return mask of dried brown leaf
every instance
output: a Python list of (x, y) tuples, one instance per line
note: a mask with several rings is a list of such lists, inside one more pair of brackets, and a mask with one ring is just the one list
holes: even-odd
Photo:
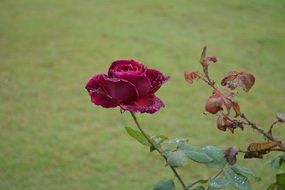
[(251, 158), (255, 158), (262, 159), (263, 157), (263, 153), (259, 152), (246, 152), (244, 156), (245, 159)]
[(186, 81), (190, 84), (192, 84), (194, 79), (197, 79), (198, 77), (198, 72), (190, 71), (185, 71), (184, 73), (184, 77)]
[(220, 92), (217, 90), (215, 90), (213, 95), (209, 97), (207, 101), (205, 106), (205, 110), (210, 113), (215, 114), (221, 110), (222, 110), (222, 107), (224, 102), (221, 92)]
[(235, 89), (239, 86), (241, 86), (242, 87), (244, 91), (248, 92), (254, 84), (255, 82), (255, 78), (252, 74), (244, 72), (232, 71), (231, 71), (222, 79), (221, 84), (224, 86), (226, 86), (231, 89)]
[(244, 91), (248, 92), (254, 84), (255, 82), (255, 78), (252, 74), (243, 72), (241, 72), (238, 76), (239, 84), (243, 89)]
[(251, 143), (248, 147), (248, 151), (255, 152), (260, 152), (269, 150), (277, 146), (279, 146), (277, 145), (281, 142), (272, 141), (274, 142), (255, 143)]
[(285, 122), (285, 113), (277, 113), (276, 116), (278, 120), (278, 121), (283, 122)]
[(241, 115), (240, 107), (238, 103), (239, 102), (234, 101), (232, 102), (233, 108), (236, 114), (235, 117), (237, 117)]
[(236, 163), (237, 159), (237, 157), (236, 157), (239, 151), (239, 148), (234, 146), (233, 146), (229, 148), (225, 151), (225, 155), (224, 156), (227, 161), (230, 165), (234, 165)]
[(228, 129), (233, 133), (234, 133), (234, 129), (236, 128), (234, 125), (234, 123), (228, 116), (224, 115), (219, 115), (217, 118), (217, 128), (223, 131), (227, 131), (225, 130)]

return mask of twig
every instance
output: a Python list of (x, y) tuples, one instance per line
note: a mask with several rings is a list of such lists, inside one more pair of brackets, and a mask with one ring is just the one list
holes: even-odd
[(224, 168), (223, 168), (211, 179), (216, 179), (224, 170)]
[[(152, 142), (152, 141), (144, 131), (138, 121), (134, 113), (132, 112), (130, 112), (133, 119), (136, 125), (140, 131), (150, 144), (152, 146), (153, 146), (156, 151), (160, 153), (160, 154), (165, 160), (167, 163), (167, 158), (162, 152), (156, 145), (156, 144)], [(184, 190), (188, 190), (188, 189), (185, 184), (181, 177), (178, 173), (175, 168), (169, 165), (169, 166), (179, 181), (182, 186)]]
[(207, 84), (215, 90), (217, 90), (216, 86), (215, 88), (215, 83), (210, 79), (207, 78), (207, 79), (204, 77), (198, 74), (196, 75), (201, 79)]
[(244, 119), (247, 123), (244, 123), (250, 126), (254, 129), (256, 130), (263, 135), (269, 140), (276, 142), (278, 142), (278, 146), (284, 151), (285, 151), (285, 145), (282, 143), (283, 142), (275, 138), (269, 133), (266, 132), (260, 127), (256, 124), (254, 123), (245, 116), (246, 115), (242, 113), (240, 116), (240, 117)]
[(192, 184), (187, 186), (187, 190), (188, 189), (194, 186), (199, 183), (201, 183), (201, 181), (203, 181), (207, 182), (208, 180), (209, 179), (205, 180), (198, 180), (193, 183)]
[(272, 136), (272, 130), (274, 126), (278, 123), (279, 123), (279, 120), (277, 119), (273, 121), (269, 129), (268, 133)]
[[(249, 120), (244, 113), (241, 113), (240, 117), (246, 121), (247, 122), (241, 121), (242, 125), (243, 124), (251, 126), (254, 129), (263, 135), (268, 139), (275, 142), (278, 142), (278, 146), (282, 149), (281, 150), (285, 152), (285, 145), (280, 140), (276, 139), (272, 136), (272, 129), (274, 126), (274, 125), (278, 123), (278, 120), (273, 122), (270, 127), (269, 132), (266, 132), (260, 127), (256, 124)], [(208, 67), (203, 66), (203, 70), (205, 77), (202, 76), (198, 74), (198, 77), (201, 79), (212, 88), (215, 90), (219, 89), (215, 86), (215, 82), (209, 77), (208, 71)], [(206, 50), (204, 46), (204, 48), (201, 57), (204, 55), (205, 57)], [(230, 100), (232, 99), (225, 94), (224, 93), (224, 97)]]

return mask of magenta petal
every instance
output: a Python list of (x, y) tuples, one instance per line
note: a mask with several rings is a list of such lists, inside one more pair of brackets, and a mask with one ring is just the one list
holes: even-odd
[(170, 77), (169, 76), (165, 76), (160, 72), (156, 70), (152, 69), (147, 69), (146, 74), (149, 79), (151, 82), (152, 87), (149, 93), (150, 94), (152, 94), (156, 92), (164, 83), (168, 81)]
[(164, 107), (164, 103), (158, 98), (154, 95), (150, 95), (136, 101), (131, 103), (132, 104), (122, 104), (120, 105), (121, 109), (128, 111), (134, 112), (147, 113), (154, 113), (160, 110), (161, 107)]
[(123, 73), (127, 72), (132, 73), (140, 73), (145, 72), (145, 66), (137, 61), (130, 59), (132, 60), (117, 60), (113, 62), (109, 68), (108, 72), (108, 76), (111, 77), (118, 77), (114, 74), (117, 73)]
[(137, 99), (138, 97), (138, 93), (136, 87), (131, 83), (126, 80), (122, 79), (112, 78), (108, 78), (105, 74), (104, 79), (102, 82), (102, 85), (104, 88), (106, 92), (108, 92), (109, 95), (120, 103), (126, 103), (131, 102)]
[(145, 76), (139, 76), (126, 73), (125, 73), (121, 75), (116, 76), (119, 77), (117, 78), (124, 79), (130, 82), (135, 86), (138, 91), (139, 97), (143, 97), (148, 94), (151, 88), (151, 84), (149, 79)]
[(126, 76), (121, 78), (124, 78), (129, 81), (136, 86), (137, 89), (139, 94), (139, 97), (143, 97), (148, 94), (151, 88), (151, 83), (149, 79), (145, 76), (126, 75), (124, 75)]
[(118, 105), (117, 101), (114, 99), (109, 95), (106, 92), (102, 86), (100, 82), (104, 80), (104, 74), (100, 74), (93, 76), (87, 83), (85, 88), (86, 88), (89, 93), (91, 100), (94, 104), (99, 105), (106, 108), (115, 107)]
[(148, 94), (151, 88), (151, 83), (150, 81), (146, 75), (146, 70), (145, 66), (134, 60), (118, 60), (113, 62), (109, 69), (108, 74), (109, 77), (114, 78), (124, 79), (130, 82), (135, 86), (138, 91), (139, 95), (139, 97), (143, 97)]

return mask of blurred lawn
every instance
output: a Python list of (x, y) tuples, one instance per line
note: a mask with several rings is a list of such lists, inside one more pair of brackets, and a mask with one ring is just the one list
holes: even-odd
[[(118, 109), (108, 110), (93, 106), (84, 88), (85, 83), (90, 76), (97, 72), (106, 71), (112, 60), (123, 58), (134, 58), (171, 76), (172, 80), (157, 93), (167, 107), (155, 115), (140, 114), (139, 118), (150, 134), (165, 134), (171, 137), (183, 136), (190, 138), (190, 143), (198, 145), (213, 144), (225, 148), (231, 145), (237, 145), (245, 148), (249, 142), (263, 140), (261, 136), (248, 129), (242, 132), (237, 129), (236, 134), (224, 133), (216, 129), (214, 117), (206, 117), (202, 114), (205, 100), (212, 91), (203, 84), (186, 85), (183, 78), (183, 71), (190, 68), (195, 69), (200, 68), (198, 60), (202, 46), (208, 44), (209, 54), (218, 56), (220, 63), (211, 67), (212, 74), (217, 80), (230, 70), (243, 70), (251, 72), (256, 76), (256, 84), (248, 94), (240, 92), (239, 100), (242, 108), (253, 120), (266, 127), (273, 119), (276, 112), (284, 112), (285, 88), (285, 66), (284, 62), (285, 38), (285, 2), (281, 0), (241, 0), (237, 1), (183, 0), (179, 1), (167, 0), (122, 1), (92, 0), (77, 1), (59, 0), (38, 1), (34, 0), (1, 0), (0, 5), (0, 176), (0, 190), (7, 190), (126, 190), (148, 190), (160, 179), (173, 177), (172, 173), (163, 166), (163, 160), (154, 152), (151, 156), (146, 148), (140, 145), (126, 134), (123, 127), (134, 125), (128, 113), (120, 114)], [(240, 159), (240, 163), (253, 169), (258, 175), (264, 177), (262, 182), (254, 182), (254, 189), (264, 189), (273, 178), (274, 171), (263, 160), (253, 160), (245, 161)], [(187, 182), (212, 175), (215, 171), (200, 165), (190, 163), (187, 168), (180, 170)], [(280, 126), (277, 132), (282, 139), (285, 135), (284, 128)]]

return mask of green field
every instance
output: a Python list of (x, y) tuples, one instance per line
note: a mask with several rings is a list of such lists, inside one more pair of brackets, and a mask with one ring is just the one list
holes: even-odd
[[(154, 115), (142, 114), (138, 116), (148, 134), (165, 134), (172, 138), (180, 136), (189, 138), (191, 144), (200, 145), (211, 144), (226, 148), (234, 144), (245, 149), (250, 142), (263, 140), (262, 136), (249, 129), (243, 131), (237, 130), (234, 135), (229, 132), (222, 132), (215, 128), (215, 117), (203, 116), (204, 102), (212, 91), (202, 83), (190, 86), (184, 81), (183, 72), (188, 69), (201, 69), (198, 61), (203, 45), (208, 44), (209, 54), (218, 56), (220, 62), (210, 68), (212, 75), (217, 81), (229, 70), (242, 70), (252, 72), (256, 78), (256, 84), (248, 94), (240, 91), (238, 99), (242, 109), (254, 121), (267, 128), (277, 112), (285, 112), (285, 65), (284, 61), (285, 39), (285, 0), (241, 0), (237, 1), (223, 0), (212, 1), (208, 0), (155, 0), (133, 1), (85, 0), (81, 1), (67, 0), (48, 0), (44, 1), (32, 0), (1, 0), (0, 5), (0, 165), (0, 190), (150, 190), (157, 181), (163, 178), (172, 178), (173, 174), (164, 165), (164, 161), (155, 153), (149, 153), (147, 149), (129, 137), (124, 130), (124, 126), (134, 126), (129, 113), (120, 114), (119, 109), (104, 109), (92, 105), (84, 88), (86, 82), (94, 73), (106, 71), (110, 63), (115, 59), (132, 58), (139, 60), (150, 67), (159, 69), (172, 78), (157, 94), (165, 102), (166, 108)], [(263, 160), (244, 160), (240, 157), (239, 163), (254, 170), (263, 180), (258, 182), (251, 179), (255, 190), (264, 189), (273, 179), (276, 172)], [(213, 175), (217, 171), (191, 162), (180, 171), (187, 182)], [(275, 133), (284, 139), (285, 135), (284, 126), (279, 126)], [(264, 159), (268, 160), (275, 154), (271, 154)]]

